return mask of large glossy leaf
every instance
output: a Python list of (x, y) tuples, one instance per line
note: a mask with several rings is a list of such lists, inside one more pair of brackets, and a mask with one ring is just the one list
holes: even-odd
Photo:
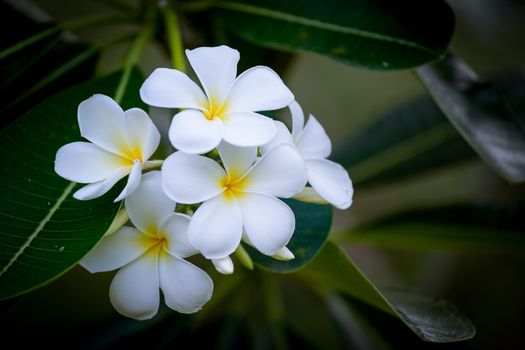
[(295, 258), (289, 261), (280, 261), (262, 254), (253, 248), (245, 244), (244, 246), (255, 263), (267, 269), (277, 272), (285, 273), (294, 271), (302, 267), (312, 260), (320, 250), (326, 241), (330, 230), (332, 219), (332, 208), (328, 205), (320, 205), (301, 202), (294, 200), (284, 200), (294, 212), (296, 221), (296, 228), (291, 240), (287, 246), (294, 254)]
[[(26, 292), (53, 279), (74, 265), (94, 246), (110, 225), (120, 205), (112, 201), (117, 195), (118, 188), (100, 199), (88, 201), (79, 201), (72, 198), (72, 193), (80, 187), (57, 176), (54, 172), (54, 161), (56, 152), (63, 144), (80, 139), (76, 115), (78, 104), (95, 93), (113, 94), (121, 74), (114, 75), (82, 84), (50, 98), (35, 107), (0, 133), (0, 178), (3, 184), (0, 189), (0, 300)], [(138, 90), (142, 80), (139, 73), (134, 72), (123, 105), (129, 107), (139, 105)]]
[(512, 252), (521, 253), (525, 251), (525, 205), (521, 203), (493, 203), (482, 205), (459, 205), (409, 212), (397, 215), (367, 226), (337, 233), (333, 236), (336, 240), (353, 244), (366, 244), (405, 249), (426, 250), (444, 250), (464, 252)]
[(294, 0), (220, 0), (212, 3), (216, 10), (217, 16), (222, 20), (227, 29), (245, 39), (260, 45), (278, 49), (312, 51), (346, 63), (376, 69), (389, 70), (413, 67), (443, 57), (452, 34), (454, 25), (453, 13), (443, 0), (431, 0), (419, 3), (415, 2), (392, 2), (376, 0), (328, 0), (324, 1), (310, 0), (298, 1)]
[(486, 162), (498, 173), (511, 183), (525, 182), (525, 106), (523, 102), (525, 98), (525, 74), (517, 75), (507, 79), (498, 80), (491, 83), (481, 82), (474, 72), (463, 62), (450, 54), (443, 62), (423, 67), (418, 70), (418, 74), (440, 107), (463, 136)]
[(411, 176), (435, 168), (448, 165), (476, 157), (476, 154), (449, 122), (430, 96), (422, 96), (393, 109), (368, 126), (359, 131), (345, 143), (334, 151), (333, 159), (348, 169), (353, 181), (356, 185), (373, 182), (394, 180), (402, 177)]
[(381, 291), (362, 273), (349, 256), (333, 243), (328, 242), (315, 260), (304, 269), (296, 273), (298, 276), (308, 279), (320, 287), (345, 293), (354, 298), (376, 307), (400, 319), (423, 340), (433, 342), (453, 342), (472, 338), (475, 333), (475, 329), (471, 322), (450, 303), (442, 299), (432, 298), (415, 294), (386, 289)]

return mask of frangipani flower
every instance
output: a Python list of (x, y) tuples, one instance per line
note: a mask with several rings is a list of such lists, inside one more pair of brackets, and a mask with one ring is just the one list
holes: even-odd
[(202, 85), (204, 91), (185, 74), (174, 69), (158, 68), (147, 78), (140, 90), (141, 99), (151, 106), (185, 109), (174, 116), (169, 132), (169, 138), (175, 148), (186, 153), (201, 154), (213, 150), (223, 139), (233, 145), (245, 147), (259, 146), (269, 142), (274, 136), (276, 132), (272, 119), (254, 112), (274, 110), (286, 107), (294, 99), (293, 95), (274, 71), (267, 67), (257, 66), (249, 69), (236, 77), (239, 52), (226, 46), (218, 47), (203, 47), (192, 50), (186, 50), (187, 57)]
[(199, 268), (183, 259), (197, 253), (188, 241), (187, 230), (190, 220), (188, 216), (174, 212), (176, 204), (163, 193), (160, 182), (161, 178), (160, 171), (155, 171), (145, 174), (138, 189), (124, 201), (131, 221), (137, 228), (123, 227), (111, 235), (104, 237), (94, 249), (81, 261), (81, 265), (92, 273), (119, 269), (110, 286), (110, 299), (116, 310), (126, 316), (141, 320), (153, 317), (157, 312), (159, 305), (159, 286), (163, 293), (166, 304), (171, 308), (182, 313), (192, 313), (198, 311), (212, 297), (213, 283), (209, 276)]
[(71, 181), (88, 184), (73, 194), (76, 199), (85, 200), (100, 197), (110, 190), (119, 180), (129, 174), (127, 184), (115, 201), (121, 200), (133, 193), (140, 183), (142, 169), (159, 165), (158, 161), (148, 161), (160, 143), (160, 134), (146, 113), (141, 109), (133, 108), (124, 112), (120, 106), (108, 96), (97, 94), (79, 104), (78, 110), (78, 119), (81, 135), (91, 142), (75, 142), (64, 145), (57, 152), (55, 162), (55, 171), (62, 177)]
[(353, 190), (352, 183), (347, 171), (339, 164), (327, 159), (331, 152), (331, 142), (324, 129), (314, 116), (310, 115), (308, 122), (304, 125), (304, 114), (299, 104), (295, 101), (289, 106), (292, 116), (292, 134), (282, 122), (275, 121), (276, 127), (278, 131), (276, 137), (269, 143), (261, 148), (261, 153), (265, 153), (269, 152), (274, 148), (283, 144), (293, 145), (304, 160), (308, 175), (308, 182), (313, 188), (307, 187), (302, 193), (294, 197), (301, 200), (314, 201), (318, 201), (318, 195), (337, 208), (342, 209), (347, 209), (352, 204)]
[(287, 205), (276, 197), (288, 198), (301, 191), (306, 183), (306, 172), (303, 161), (298, 153), (289, 145), (278, 146), (257, 160), (257, 149), (253, 147), (239, 148), (224, 142), (219, 145), (218, 150), (225, 169), (211, 159), (201, 156), (177, 152), (166, 159), (162, 168), (162, 186), (167, 195), (174, 200), (181, 203), (190, 204), (203, 202), (193, 215), (188, 231), (190, 243), (209, 259), (219, 260), (225, 258), (236, 250), (245, 231), (247, 241), (262, 253), (271, 256), (284, 250), (281, 250), (288, 242), (295, 229), (295, 216)]

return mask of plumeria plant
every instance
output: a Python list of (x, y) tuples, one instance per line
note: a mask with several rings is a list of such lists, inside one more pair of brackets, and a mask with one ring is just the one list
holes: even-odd
[[(509, 186), (525, 181), (522, 74), (483, 83), (468, 65), (448, 50), (455, 24), (454, 9), (443, 0), (429, 0), (421, 3), (349, 0), (115, 0), (79, 1), (0, 1), (0, 18), (9, 30), (0, 38), (0, 144), (2, 185), (0, 189), (0, 321), (7, 344), (50, 346), (54, 348), (186, 347), (230, 349), (433, 349), (436, 343), (465, 341), (468, 348), (490, 343), (491, 329), (480, 314), (482, 291), (497, 287), (483, 278), (474, 283), (463, 283), (474, 275), (460, 253), (485, 252), (522, 253), (525, 246), (520, 188)], [(422, 96), (402, 106), (393, 105), (398, 95), (412, 100), (414, 93), (404, 84), (417, 76)], [(493, 309), (509, 310), (507, 298), (490, 298), (502, 301)], [(480, 340), (472, 339), (477, 331), (467, 315), (480, 325)], [(447, 257), (433, 255), (435, 250), (449, 250)], [(462, 311), (440, 296), (452, 297)]]

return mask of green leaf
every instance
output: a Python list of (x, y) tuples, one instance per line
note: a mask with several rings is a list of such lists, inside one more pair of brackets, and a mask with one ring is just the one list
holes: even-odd
[(431, 209), (413, 211), (394, 216), (365, 227), (353, 229), (335, 234), (334, 239), (338, 241), (354, 244), (365, 244), (405, 249), (424, 250), (444, 250), (464, 252), (514, 252), (521, 253), (525, 251), (525, 236), (523, 229), (525, 222), (525, 204), (458, 205)]
[[(113, 94), (120, 78), (119, 73), (73, 87), (42, 102), (0, 133), (0, 177), (4, 184), (0, 189), (0, 300), (12, 297), (27, 292), (52, 280), (76, 264), (98, 241), (110, 225), (120, 206), (112, 202), (118, 194), (118, 187), (100, 199), (88, 201), (73, 200), (72, 193), (82, 186), (64, 180), (54, 173), (54, 162), (56, 151), (64, 144), (80, 139), (76, 115), (78, 104), (95, 93)], [(127, 107), (136, 106), (140, 103), (138, 92), (142, 79), (138, 72), (134, 72), (123, 104)]]
[(262, 267), (275, 272), (285, 273), (294, 271), (301, 268), (314, 258), (326, 242), (331, 225), (332, 219), (332, 208), (328, 205), (320, 205), (302, 202), (295, 200), (284, 200), (290, 207), (295, 214), (296, 226), (295, 231), (287, 247), (293, 252), (295, 258), (289, 261), (280, 261), (259, 253), (257, 250), (246, 244), (243, 245), (255, 263)]
[(370, 125), (360, 130), (339, 148), (334, 151), (333, 159), (348, 169), (353, 181), (357, 185), (367, 183), (394, 180), (476, 157), (475, 153), (454, 128), (429, 96), (422, 96), (395, 108), (379, 118)]
[(348, 295), (378, 308), (400, 319), (423, 340), (433, 342), (451, 342), (469, 339), (475, 335), (475, 328), (470, 321), (451, 304), (445, 300), (432, 298), (415, 294), (391, 290), (385, 290), (381, 291), (362, 273), (349, 256), (333, 243), (328, 242), (315, 260), (304, 269), (298, 272), (298, 276), (308, 279), (318, 286), (322, 286)]
[(510, 78), (498, 80), (491, 83), (481, 82), (474, 72), (463, 62), (450, 54), (443, 62), (424, 67), (418, 70), (418, 74), (440, 107), (463, 136), (477, 152), (494, 170), (511, 183), (517, 183), (525, 181), (525, 106), (522, 102), (525, 98), (525, 74), (517, 75)]
[(390, 70), (409, 68), (440, 59), (444, 56), (454, 28), (454, 14), (444, 1), (430, 0), (423, 3), (409, 2), (388, 2), (377, 0), (328, 0), (324, 1), (308, 0), (299, 1), (293, 0), (220, 0), (212, 3), (216, 13), (228, 30), (251, 42), (267, 47), (287, 50), (312, 51), (349, 64), (375, 69)]

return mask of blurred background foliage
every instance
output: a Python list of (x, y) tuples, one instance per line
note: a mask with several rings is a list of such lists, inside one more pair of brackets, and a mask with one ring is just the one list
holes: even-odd
[[(323, 123), (335, 146), (332, 158), (347, 167), (355, 186), (354, 204), (348, 211), (335, 211), (329, 242), (316, 261), (303, 270), (289, 274), (276, 274), (257, 267), (250, 272), (237, 262), (235, 275), (223, 276), (208, 270), (215, 282), (214, 298), (196, 315), (182, 315), (163, 308), (152, 321), (138, 322), (119, 316), (109, 304), (108, 289), (113, 273), (92, 275), (77, 266), (47, 286), (1, 304), (2, 341), (19, 346), (32, 343), (60, 348), (115, 348), (138, 345), (156, 349), (184, 346), (224, 349), (346, 349), (434, 349), (521, 349), (525, 347), (525, 282), (523, 278), (525, 262), (525, 185), (511, 184), (477, 155), (471, 139), (462, 137), (461, 128), (443, 106), (437, 104), (419, 77), (425, 78), (425, 67), (418, 70), (380, 71), (351, 66), (312, 52), (293, 53), (260, 47), (235, 35), (216, 17), (204, 11), (190, 11), (179, 17), (185, 48), (226, 43), (241, 52), (240, 70), (260, 63), (277, 69), (307, 113), (312, 113)], [(57, 33), (17, 53), (16, 60), (0, 58), (0, 108), (2, 128), (38, 102), (94, 75), (103, 76), (117, 69), (140, 28), (139, 21), (123, 16), (122, 20), (76, 30), (74, 22), (66, 34)], [(475, 102), (493, 100), (485, 82), (521, 77), (525, 68), (525, 42), (520, 34), (525, 32), (525, 4), (516, 0), (458, 0), (447, 2), (455, 14), (455, 27), (449, 49), (478, 75), (466, 84), (481, 93)], [(358, 277), (349, 283), (362, 283), (362, 295), (345, 292), (345, 281), (330, 280), (329, 269), (322, 265), (347, 253), (368, 279), (401, 306), (406, 291), (446, 298), (471, 320), (478, 330), (474, 339), (443, 345), (423, 342), (400, 320), (370, 305), (371, 292), (350, 265), (345, 271)], [(8, 47), (32, 33), (48, 31), (52, 22), (66, 22), (89, 15), (103, 15), (141, 8), (138, 1), (111, 0), (83, 1), (40, 0), (24, 1), (11, 0), (0, 3), (0, 16), (10, 29), (0, 38), (0, 47)], [(163, 43), (163, 29), (158, 27), (156, 40), (148, 44), (138, 65), (145, 77), (158, 66), (170, 66), (169, 50)], [(510, 86), (514, 95), (509, 114), (518, 110), (517, 126), (524, 120), (525, 89), (523, 83)], [(181, 10), (195, 2), (178, 0)], [(496, 88), (496, 95), (504, 100), (506, 95)], [(513, 150), (523, 157), (525, 148)]]

